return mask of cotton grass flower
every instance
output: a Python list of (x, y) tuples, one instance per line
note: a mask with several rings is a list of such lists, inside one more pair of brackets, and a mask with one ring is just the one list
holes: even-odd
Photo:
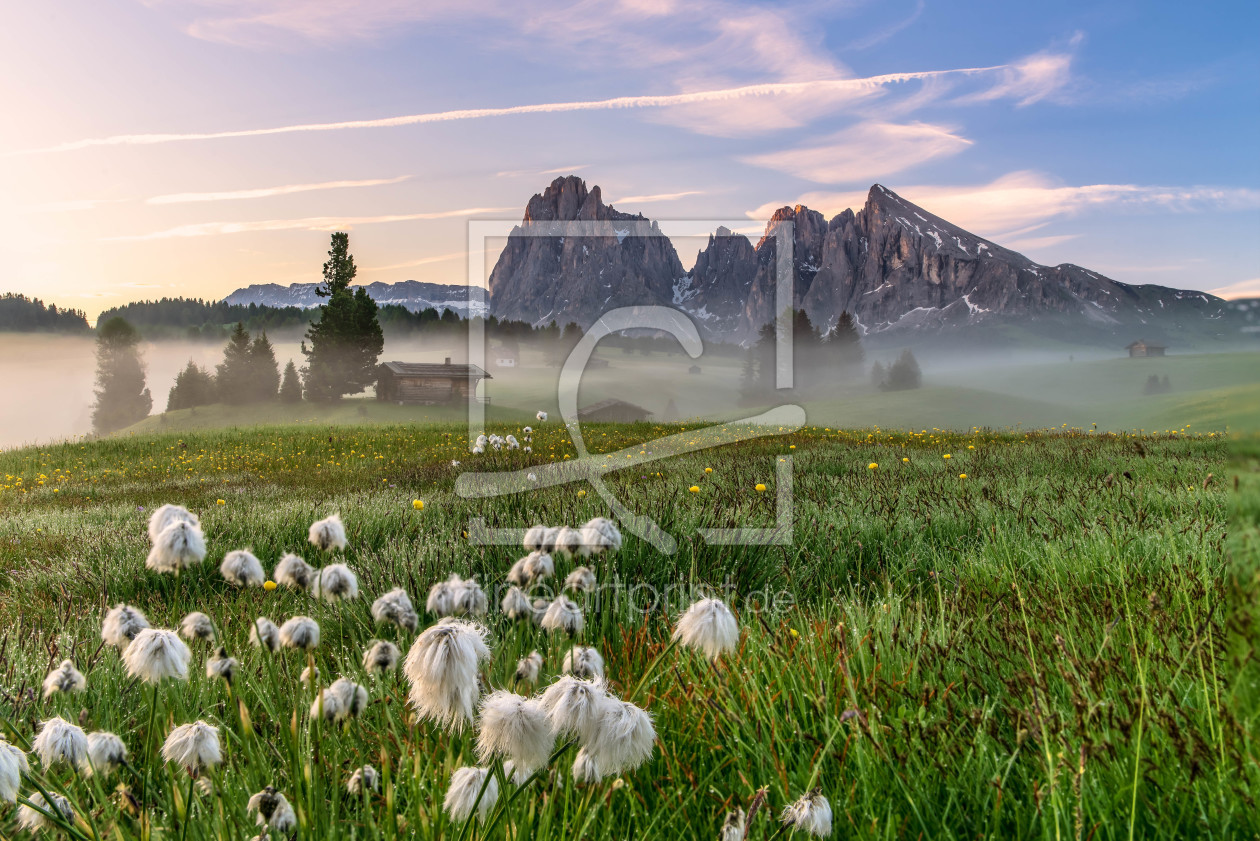
[(297, 828), (297, 816), (287, 798), (273, 787), (269, 785), (251, 797), (247, 804), (247, 813), (256, 815), (256, 825), (269, 827), (278, 837), (285, 837)]
[(313, 577), (310, 587), (312, 595), (333, 603), (346, 600), (352, 600), (358, 597), (358, 583), (356, 574), (346, 565), (338, 563), (329, 565), (319, 569)]
[(583, 536), (580, 530), (565, 526), (560, 528), (554, 536), (554, 551), (558, 552), (567, 558), (571, 558), (580, 551), (583, 545)]
[(169, 525), (158, 535), (146, 559), (146, 568), (161, 573), (178, 573), (183, 569), (202, 562), (206, 554), (205, 540), (200, 528), (188, 521), (180, 520)]
[(273, 652), (278, 650), (280, 642), (279, 628), (268, 617), (258, 617), (251, 628), (249, 637), (250, 643), (255, 646)]
[(744, 841), (746, 830), (746, 814), (743, 809), (738, 807), (726, 814), (721, 833), (721, 841)]
[(543, 660), (541, 654), (535, 649), (527, 656), (519, 660), (513, 678), (519, 683), (531, 686), (537, 684), (539, 677)]
[(205, 721), (200, 720), (180, 725), (172, 729), (165, 741), (161, 751), (164, 761), (182, 766), (194, 778), (200, 777), (201, 772), (221, 763), (222, 759), (219, 730)]
[(536, 413), (536, 419), (540, 422), (546, 422), (548, 417), (548, 413), (544, 411), (540, 411)]
[(636, 768), (650, 757), (654, 746), (656, 735), (650, 714), (633, 704), (609, 696), (600, 709), (600, 718), (596, 726), (593, 737), (584, 741), (583, 746), (591, 755), (602, 775), (617, 775)]
[(580, 608), (575, 602), (562, 595), (553, 600), (547, 609), (540, 623), (542, 628), (549, 631), (562, 631), (571, 636), (580, 632), (584, 626), (584, 619)]
[(572, 768), (572, 772), (575, 782), (579, 784), (597, 783), (604, 777), (595, 758), (585, 747), (580, 747), (576, 755)]
[(354, 796), (360, 796), (366, 791), (375, 791), (379, 789), (379, 774), (373, 766), (365, 765), (356, 769), (347, 781), (347, 791)]
[(592, 570), (585, 566), (579, 566), (569, 573), (564, 582), (564, 590), (589, 593), (594, 591), (597, 585), (595, 576)]
[(216, 635), (214, 623), (208, 615), (202, 612), (196, 611), (189, 613), (181, 620), (179, 634), (190, 642), (197, 641), (214, 642)]
[(315, 574), (315, 569), (298, 555), (290, 553), (284, 555), (274, 570), (273, 577), (278, 585), (288, 587), (292, 589), (304, 591), (308, 590)]
[(300, 615), (292, 617), (283, 623), (279, 629), (279, 640), (282, 647), (308, 651), (317, 648), (320, 642), (320, 628), (317, 622), (312, 618)]
[(673, 639), (688, 647), (701, 651), (711, 660), (715, 661), (724, 653), (733, 653), (738, 645), (740, 633), (734, 616), (727, 605), (719, 599), (711, 598), (698, 601), (691, 606), (679, 618), (673, 634)]
[(379, 624), (393, 624), (405, 630), (413, 632), (418, 628), (419, 618), (407, 593), (401, 588), (394, 588), (375, 600), (371, 607), (371, 614), (375, 622)]
[(169, 678), (188, 680), (188, 666), (191, 655), (189, 648), (174, 631), (148, 628), (138, 633), (122, 657), (129, 676), (139, 678), (146, 683), (155, 684)]
[(142, 612), (135, 608), (124, 604), (118, 604), (107, 612), (102, 625), (101, 638), (107, 644), (113, 646), (121, 652), (125, 651), (137, 634), (141, 631), (150, 627), (146, 617)]
[(248, 550), (238, 550), (227, 553), (219, 569), (223, 578), (233, 585), (239, 587), (261, 587), (266, 579), (265, 572), (259, 559)]
[(616, 551), (620, 549), (622, 544), (622, 536), (619, 530), (611, 520), (602, 517), (598, 517), (591, 520), (581, 528), (582, 544), (582, 554), (586, 555), (599, 554), (606, 551)]
[(221, 678), (231, 684), (236, 671), (239, 667), (239, 662), (234, 658), (229, 656), (226, 648), (219, 646), (213, 656), (206, 661), (206, 677), (211, 678)]
[(29, 773), (29, 763), (25, 754), (21, 749), (0, 738), (0, 799), (11, 804), (15, 802), (20, 789), (21, 775)]
[(54, 717), (41, 722), (39, 732), (32, 742), (32, 749), (39, 757), (42, 764), (46, 769), (50, 769), (63, 762), (72, 766), (78, 766), (87, 755), (88, 746), (87, 737), (83, 729), (59, 717)]
[(397, 645), (387, 641), (377, 640), (363, 653), (363, 669), (370, 674), (384, 675), (396, 667), (401, 656), (401, 652)]
[(23, 804), (17, 811), (17, 822), (19, 827), (33, 833), (41, 829), (55, 829), (59, 826), (49, 819), (43, 812), (59, 814), (66, 823), (74, 824), (75, 814), (69, 800), (61, 795), (50, 792), (52, 806), (41, 792), (34, 792), (28, 798), (30, 805)]
[(97, 731), (87, 735), (87, 756), (79, 765), (85, 776), (96, 774), (107, 776), (127, 763), (128, 749), (119, 736), (111, 732)]
[(453, 574), (447, 580), (436, 583), (431, 587), (426, 600), (426, 612), (439, 618), (453, 615), (455, 611), (455, 603), (457, 592), (463, 588), (463, 580), (457, 575)]
[(338, 514), (334, 514), (311, 525), (308, 535), (310, 543), (322, 551), (344, 550), (347, 546), (347, 539), (344, 526)]
[(364, 687), (342, 676), (321, 692), (312, 705), (310, 713), (313, 719), (321, 716), (327, 721), (339, 721), (358, 716), (366, 708), (369, 699), (367, 691)]
[(168, 527), (177, 522), (186, 522), (196, 527), (200, 526), (199, 519), (185, 507), (173, 504), (164, 504), (154, 511), (148, 522), (148, 533), (151, 543), (157, 543), (159, 535)]
[(70, 693), (83, 691), (86, 687), (86, 680), (83, 674), (77, 670), (72, 660), (68, 659), (62, 661), (56, 669), (50, 671), (43, 682), (43, 695), (45, 699), (56, 693)]
[(816, 788), (785, 808), (781, 814), (780, 821), (795, 829), (817, 837), (825, 837), (831, 834), (833, 815), (831, 807), (826, 798), (822, 796), (821, 790)]
[(488, 607), (488, 598), (474, 577), (462, 580), (462, 585), (455, 591), (453, 601), (453, 615), (481, 617), (487, 613)]
[(554, 575), (554, 562), (550, 554), (541, 550), (536, 550), (517, 560), (510, 569), (507, 578), (508, 583), (522, 587), (530, 587)]
[(480, 821), (484, 822), (487, 815), (498, 799), (498, 785), (493, 775), (485, 768), (464, 766), (453, 772), (443, 805), (452, 822), (465, 823), (476, 809)]
[(510, 619), (515, 621), (533, 617), (533, 610), (531, 602), (519, 586), (511, 586), (506, 591), (500, 605), (503, 613)]
[(598, 679), (580, 679), (570, 675), (563, 675), (547, 688), (540, 697), (540, 702), (549, 719), (553, 731), (558, 737), (575, 736), (585, 745), (597, 737), (605, 708), (612, 700), (606, 690), (604, 682)]
[(319, 681), (320, 671), (318, 667), (313, 665), (307, 665), (300, 674), (299, 679), (300, 683), (308, 688), (314, 685)]
[(527, 775), (547, 764), (555, 741), (547, 713), (539, 702), (501, 689), (485, 697), (480, 707), (479, 728), (476, 750), (480, 761), (488, 762), (497, 757), (512, 760), (514, 769)]
[(547, 527), (541, 524), (537, 524), (526, 530), (523, 540), (523, 544), (524, 548), (530, 551), (540, 551), (547, 532)]
[(420, 633), (411, 647), (403, 665), (404, 673), (409, 683), (409, 701), (420, 716), (457, 731), (472, 720), (476, 701), (479, 696), (478, 665), (491, 657), (485, 639), (488, 630), (477, 624), (455, 620), (444, 620)]
[(604, 662), (602, 657), (596, 649), (592, 647), (575, 646), (565, 653), (562, 663), (562, 672), (584, 679), (604, 678)]

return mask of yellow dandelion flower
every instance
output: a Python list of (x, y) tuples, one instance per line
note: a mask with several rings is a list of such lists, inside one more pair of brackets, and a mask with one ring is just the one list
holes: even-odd
[(945, 453), (947, 454), (944, 454), (943, 458), (947, 460), (952, 458), (951, 454)]
[(868, 469), (871, 470), (876, 470), (878, 467), (878, 463), (874, 462), (872, 462), (868, 464)]
[(706, 474), (710, 474), (713, 472), (713, 468), (709, 467), (705, 467), (705, 472)]
[(759, 483), (755, 485), (755, 490), (758, 492), (764, 492), (766, 489), (766, 485), (762, 484), (763, 483)]
[(960, 479), (967, 479), (968, 477), (966, 473), (962, 473), (958, 475)]
[(694, 485), (689, 487), (689, 492), (693, 493), (697, 493), (701, 490), (698, 486)]
[(226, 501), (225, 500), (220, 498), (216, 500), (216, 504), (220, 506), (222, 506), (226, 505)]
[(907, 457), (903, 457), (902, 460), (903, 463), (909, 463), (910, 461), (911, 460)]
[(585, 497), (587, 492), (583, 489), (582, 489), (578, 491), (577, 496), (580, 498)]
[(412, 505), (414, 510), (423, 510), (424, 506), (424, 502), (419, 499), (414, 499)]
[(266, 580), (263, 585), (264, 590), (269, 591), (274, 591), (277, 587), (277, 583), (272, 580)]

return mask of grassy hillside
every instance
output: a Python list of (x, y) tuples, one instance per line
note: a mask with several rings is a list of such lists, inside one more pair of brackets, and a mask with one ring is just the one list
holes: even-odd
[[(533, 449), (470, 457), (462, 426), (279, 427), (134, 436), (0, 454), (0, 613), (6, 625), (0, 699), (8, 739), (24, 748), (51, 715), (120, 734), (131, 750), (131, 766), (103, 780), (32, 759), (33, 783), (67, 795), (82, 821), (74, 837), (139, 838), (147, 826), (153, 838), (238, 839), (254, 833), (246, 801), (269, 784), (293, 803), (304, 838), (717, 838), (724, 814), (767, 793), (747, 837), (775, 839), (782, 808), (817, 786), (835, 810), (835, 838), (1249, 838), (1260, 830), (1256, 711), (1221, 658), (1243, 644), (1227, 618), (1226, 531), (1229, 445), (1219, 436), (838, 432), (817, 428), (619, 470), (606, 478), (616, 497), (678, 538), (678, 554), (665, 556), (628, 532), (621, 550), (589, 561), (601, 588), (580, 602), (586, 625), (574, 640), (505, 618), (497, 606), (518, 547), (477, 545), (466, 536), (474, 516), (497, 528), (580, 523), (609, 511), (588, 485), (563, 485), (495, 499), (465, 500), (453, 492), (459, 470), (522, 470), (573, 454), (566, 432), (553, 421), (534, 434)], [(412, 647), (416, 633), (373, 623), (367, 605), (389, 589), (402, 586), (421, 607), (430, 587), (453, 573), (476, 578), (487, 594), (490, 659), (480, 668), (486, 689), (531, 690), (512, 681), (518, 658), (536, 648), (543, 657), (540, 687), (557, 679), (568, 648), (579, 641), (600, 651), (611, 691), (653, 714), (656, 742), (646, 763), (591, 784), (574, 780), (574, 746), (559, 740), (548, 771), (518, 789), (505, 778), (484, 828), (450, 820), (441, 807), (456, 768), (475, 764), (476, 727), (453, 733), (414, 714), (404, 673), (366, 674), (360, 655), (373, 637)], [(99, 644), (102, 615), (120, 601), (137, 606), (155, 626), (174, 627), (191, 609), (207, 612), (240, 668), (232, 687), (203, 674), (210, 648), (195, 643), (188, 681), (168, 680), (155, 690), (128, 678), (117, 651)], [(300, 552), (318, 566), (341, 560), (358, 572), (359, 598), (329, 605), (298, 591), (230, 587), (217, 571), (226, 551), (250, 546), (269, 571), (284, 552)], [(164, 502), (181, 502), (200, 516), (210, 550), (206, 562), (175, 577), (145, 570), (147, 516)], [(739, 646), (714, 663), (668, 642), (677, 614), (706, 588), (731, 603), (739, 619)], [(225, 753), (206, 790), (156, 755), (172, 726), (199, 719), (218, 729)], [(794, 476), (790, 542), (768, 547), (708, 546), (697, 529), (775, 526), (777, 464), (791, 456)], [(370, 701), (357, 717), (323, 725), (297, 675), (312, 662), (322, 687), (341, 675), (365, 686)], [(322, 642), (312, 653), (260, 651), (247, 640), (256, 616), (281, 621), (301, 613), (322, 625)], [(651, 440), (683, 428), (603, 425), (586, 431), (606, 457), (648, 452)], [(87, 691), (44, 699), (27, 690), (65, 656), (87, 675)], [(351, 542), (343, 557), (328, 557), (306, 543), (309, 522), (339, 510)], [(353, 797), (344, 791), (350, 772), (367, 762), (383, 773), (379, 790)], [(556, 557), (556, 575), (536, 591), (548, 594), (583, 560)], [(1255, 447), (1237, 469), (1254, 473)], [(1234, 515), (1254, 521), (1251, 502)]]

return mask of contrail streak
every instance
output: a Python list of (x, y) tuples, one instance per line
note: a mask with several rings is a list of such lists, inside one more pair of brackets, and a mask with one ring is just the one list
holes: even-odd
[(266, 128), (195, 133), (130, 134), (73, 141), (42, 148), (6, 153), (12, 155), (70, 151), (106, 146), (152, 145), (188, 141), (209, 140), (356, 129), (383, 128), (529, 114), (668, 107), (754, 97), (809, 93), (864, 93), (889, 85), (953, 75), (972, 75), (1005, 69), (1008, 65), (886, 74), (862, 78), (768, 83), (680, 94), (627, 96), (598, 100), (546, 103), (495, 108), (465, 109), (364, 120), (301, 124)]

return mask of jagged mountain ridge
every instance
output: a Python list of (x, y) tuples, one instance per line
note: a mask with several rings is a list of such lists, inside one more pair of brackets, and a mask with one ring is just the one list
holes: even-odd
[[(580, 177), (561, 177), (530, 200), (521, 226), (516, 227), (490, 278), (490, 310), (495, 316), (538, 323), (575, 321), (585, 328), (610, 307), (633, 305), (674, 305), (691, 314), (709, 337), (748, 343), (774, 316), (777, 234), (783, 224), (792, 223), (794, 304), (826, 331), (832, 328), (843, 311), (851, 312), (866, 335), (901, 340), (906, 333), (945, 332), (984, 324), (1041, 322), (1046, 334), (1061, 334), (1066, 326), (1105, 344), (1120, 338), (1166, 339), (1170, 334), (1199, 334), (1222, 339), (1233, 335), (1237, 318), (1222, 299), (1197, 291), (1123, 284), (1075, 265), (1045, 266), (937, 217), (877, 183), (858, 212), (847, 210), (830, 219), (804, 206), (779, 208), (771, 217), (757, 245), (722, 228), (712, 235), (690, 271), (683, 270), (671, 243), (650, 220), (603, 204), (598, 186), (588, 190)], [(599, 235), (563, 237), (552, 223), (572, 220), (592, 222)], [(639, 236), (626, 235), (632, 225)]]
[[(411, 280), (394, 283), (377, 282), (364, 285), (368, 293), (379, 305), (400, 305), (412, 311), (421, 311), (428, 308), (444, 311), (450, 309), (464, 318), (488, 315), (489, 309), (486, 291), (479, 287), (430, 283)], [(295, 283), (288, 286), (276, 284), (255, 284), (234, 291), (224, 299), (226, 303), (246, 305), (255, 304), (279, 307), (295, 306), (309, 309), (324, 302), (315, 292), (320, 283)]]

